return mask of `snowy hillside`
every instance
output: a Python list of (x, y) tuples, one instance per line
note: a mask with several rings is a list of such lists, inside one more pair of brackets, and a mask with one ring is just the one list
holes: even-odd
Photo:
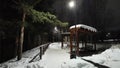
[(119, 68), (120, 66), (120, 49), (118, 47), (119, 45), (112, 46), (112, 47), (106, 50), (100, 54), (98, 54), (90, 56), (82, 57), (78, 57), (75, 59), (70, 59), (69, 48), (65, 43), (64, 45), (64, 47), (65, 48), (61, 49), (61, 43), (51, 43), (48, 48), (44, 55), (43, 54), (42, 60), (39, 60), (39, 56), (35, 59), (37, 60), (31, 63), (29, 63), (29, 62), (35, 55), (39, 53), (39, 47), (35, 48), (24, 53), (23, 52), (23, 56), (22, 60), (18, 61), (16, 61), (16, 58), (10, 60), (4, 63), (0, 64), (0, 68)]

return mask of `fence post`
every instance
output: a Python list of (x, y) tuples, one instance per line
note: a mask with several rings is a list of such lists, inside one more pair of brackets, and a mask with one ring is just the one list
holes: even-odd
[(40, 55), (39, 56), (41, 60), (42, 58), (42, 47), (40, 47)]

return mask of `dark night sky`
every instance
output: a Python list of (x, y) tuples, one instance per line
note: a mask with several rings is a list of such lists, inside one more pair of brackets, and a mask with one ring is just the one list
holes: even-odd
[[(68, 21), (72, 23), (76, 23), (75, 22), (77, 15), (79, 18), (80, 13), (80, 10), (79, 10), (81, 6), (81, 1), (83, 0), (77, 0), (77, 5), (80, 7), (77, 9), (71, 8), (69, 8), (68, 3), (70, 0), (60, 0), (56, 1), (53, 5), (54, 10), (55, 8), (56, 14), (57, 16), (59, 16), (57, 17), (63, 21)], [(79, 12), (76, 11), (78, 10)], [(79, 16), (78, 14), (79, 13)]]
[(109, 23), (108, 21), (108, 30), (120, 30), (120, 1), (118, 0), (109, 0), (108, 4), (107, 2), (106, 11), (107, 11), (111, 12), (113, 21)]
[[(39, 9), (42, 10), (48, 9), (45, 11), (50, 10), (53, 14), (57, 15), (58, 18), (63, 21), (67, 21), (71, 23), (71, 25), (76, 23), (77, 20), (77, 23), (81, 23), (92, 26), (100, 30), (113, 31), (120, 31), (120, 0), (76, 0), (77, 2), (77, 11), (73, 9), (70, 9), (68, 6), (68, 2), (71, 0), (43, 0), (43, 2), (42, 2), (36, 6), (36, 9), (39, 10)], [(9, 0), (1, 0), (0, 5), (1, 5), (0, 8), (1, 14), (0, 12), (0, 17), (4, 14), (3, 18), (4, 17), (9, 18), (16, 17), (17, 15), (13, 13), (18, 12), (15, 10), (11, 10), (9, 4), (11, 4), (11, 1)]]
[[(75, 23), (75, 20), (76, 18), (74, 18), (77, 17), (77, 19), (77, 23), (81, 23), (86, 24), (92, 26), (94, 26), (100, 30), (102, 30), (104, 27), (104, 30), (109, 31), (120, 31), (120, 1), (118, 0), (97, 0), (95, 6), (94, 3), (95, 0), (77, 0), (77, 6), (78, 4), (77, 12), (78, 13), (74, 13), (73, 9), (71, 9), (66, 5), (68, 5), (67, 3), (71, 0), (58, 0), (53, 4), (53, 8), (55, 9), (56, 14), (58, 17), (60, 19), (64, 21), (68, 21), (72, 23)], [(75, 14), (78, 15), (76, 16), (75, 15)], [(100, 29), (98, 28), (101, 27)], [(99, 3), (101, 4), (98, 4)], [(84, 19), (86, 20), (83, 20)]]

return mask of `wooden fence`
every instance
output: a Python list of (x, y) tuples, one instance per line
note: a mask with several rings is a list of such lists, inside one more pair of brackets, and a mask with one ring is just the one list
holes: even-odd
[(34, 58), (30, 60), (29, 63), (33, 62), (36, 57), (39, 56), (40, 60), (42, 59), (42, 55), (44, 55), (45, 51), (46, 51), (50, 43), (46, 43), (48, 44), (41, 45), (39, 49), (40, 49), (40, 52), (36, 55), (33, 57)]

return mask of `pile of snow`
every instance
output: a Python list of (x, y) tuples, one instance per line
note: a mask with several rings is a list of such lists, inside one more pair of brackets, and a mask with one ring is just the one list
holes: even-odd
[(72, 29), (76, 27), (77, 28), (81, 28), (86, 29), (93, 32), (97, 32), (97, 29), (94, 28), (83, 24), (76, 24), (78, 25), (74, 25), (69, 28)]
[(23, 58), (19, 61), (16, 61), (15, 58), (13, 62), (13, 60), (11, 61), (10, 61), (0, 64), (0, 68), (45, 68), (45, 64), (41, 61), (31, 62), (33, 63), (28, 63), (30, 59)]
[[(96, 64), (101, 65), (112, 68), (119, 68), (120, 66), (120, 57), (119, 59), (120, 55), (120, 48), (119, 48), (115, 46), (116, 47), (111, 47), (111, 48), (106, 50), (100, 54), (92, 55), (93, 56), (81, 57), (77, 57), (76, 59), (72, 59), (63, 63), (62, 66), (62, 68), (96, 68), (98, 67), (93, 64), (94, 62)], [(88, 62), (89, 61), (90, 61), (93, 62), (93, 63)], [(88, 61), (84, 61), (87, 60), (88, 60)]]

